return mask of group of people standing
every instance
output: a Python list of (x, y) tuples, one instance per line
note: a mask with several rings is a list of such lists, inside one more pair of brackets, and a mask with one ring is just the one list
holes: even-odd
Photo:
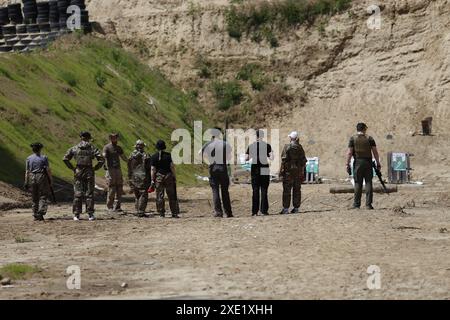
[[(64, 163), (74, 174), (74, 189), (73, 212), (75, 222), (80, 220), (84, 199), (90, 222), (95, 220), (94, 209), (95, 171), (105, 167), (108, 188), (107, 201), (108, 212), (120, 212), (124, 181), (122, 175), (121, 160), (127, 163), (128, 183), (135, 196), (135, 212), (138, 217), (145, 217), (149, 193), (156, 192), (156, 207), (160, 217), (165, 217), (165, 193), (168, 197), (170, 210), (173, 218), (178, 218), (180, 212), (176, 184), (176, 170), (170, 153), (166, 152), (166, 143), (160, 139), (155, 145), (157, 152), (151, 155), (146, 152), (146, 144), (140, 140), (136, 142), (135, 149), (127, 159), (123, 150), (118, 144), (120, 134), (112, 133), (109, 137), (110, 141), (101, 152), (91, 143), (92, 137), (89, 132), (81, 132), (79, 143), (68, 150), (63, 159)], [(205, 144), (198, 154), (209, 163), (209, 181), (212, 191), (215, 217), (233, 217), (233, 213), (229, 191), (230, 181), (228, 165), (232, 156), (231, 146), (222, 137), (222, 132), (217, 127), (213, 132), (211, 141)], [(366, 134), (367, 126), (360, 122), (357, 126), (357, 134), (350, 139), (346, 167), (350, 171), (350, 160), (354, 158), (353, 171), (355, 182), (355, 197), (352, 209), (360, 208), (363, 183), (366, 183), (366, 209), (372, 209), (373, 194), (372, 185), (372, 157), (375, 157), (377, 169), (381, 169), (379, 157), (374, 139)], [(298, 213), (301, 205), (301, 185), (304, 180), (305, 168), (307, 161), (304, 150), (299, 141), (299, 134), (295, 131), (288, 134), (289, 141), (282, 150), (279, 174), (283, 184), (282, 209), (280, 214)], [(271, 145), (264, 141), (264, 130), (256, 130), (256, 141), (248, 146), (246, 153), (246, 161), (251, 161), (252, 209), (252, 215), (269, 215), (268, 191), (271, 177), (269, 163), (275, 157)], [(31, 190), (33, 202), (33, 213), (35, 220), (42, 221), (47, 211), (47, 200), (50, 187), (53, 183), (48, 158), (40, 153), (44, 146), (40, 143), (32, 143), (33, 154), (26, 160), (25, 188)]]
[[(144, 218), (148, 200), (148, 192), (156, 192), (156, 207), (160, 216), (165, 217), (165, 193), (168, 197), (172, 218), (179, 218), (179, 208), (176, 190), (176, 172), (170, 153), (166, 152), (166, 143), (160, 139), (155, 145), (157, 152), (152, 155), (145, 152), (146, 144), (140, 140), (136, 141), (135, 149), (128, 158), (124, 155), (124, 151), (118, 144), (120, 134), (112, 133), (109, 137), (110, 141), (101, 152), (91, 143), (92, 137), (89, 132), (81, 132), (80, 137), (81, 141), (76, 145), (70, 148), (62, 159), (66, 165), (74, 174), (73, 220), (78, 221), (83, 210), (83, 199), (85, 203), (87, 213), (90, 221), (95, 220), (94, 196), (95, 188), (95, 172), (103, 167), (105, 168), (108, 188), (107, 205), (108, 212), (122, 212), (121, 203), (124, 181), (121, 168), (121, 160), (127, 163), (129, 185), (135, 196), (136, 215)], [(42, 221), (47, 212), (47, 202), (50, 187), (53, 183), (48, 158), (40, 153), (44, 146), (40, 143), (32, 143), (33, 154), (26, 160), (25, 188), (31, 191), (33, 203), (33, 215), (36, 221)]]

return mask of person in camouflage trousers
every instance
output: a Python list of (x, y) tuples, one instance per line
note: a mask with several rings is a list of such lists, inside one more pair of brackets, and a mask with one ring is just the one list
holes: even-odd
[(135, 147), (136, 149), (132, 152), (128, 160), (128, 175), (129, 183), (130, 187), (134, 193), (135, 197), (135, 203), (136, 215), (139, 217), (145, 217), (145, 213), (148, 202), (148, 193), (147, 191), (150, 185), (150, 159), (145, 150), (146, 145), (142, 140), (137, 140)]
[[(86, 202), (86, 210), (89, 215), (89, 220), (91, 221), (95, 220), (94, 200), (95, 182), (95, 171), (99, 170), (103, 166), (105, 161), (99, 150), (90, 142), (92, 138), (90, 132), (82, 132), (80, 135), (81, 139), (80, 143), (69, 149), (63, 159), (66, 166), (74, 172), (74, 195), (73, 208), (74, 220), (78, 221), (82, 212), (83, 198)], [(75, 159), (76, 167), (71, 163), (71, 159)], [(97, 164), (93, 167), (93, 160), (97, 159)]]
[(32, 206), (33, 214), (35, 221), (44, 221), (44, 216), (46, 215), (48, 206), (48, 196), (50, 192), (50, 186), (52, 182), (52, 177), (47, 156), (40, 154), (44, 146), (40, 143), (33, 143), (31, 147), (33, 151), (33, 155), (29, 156), (26, 161), (26, 165), (25, 182), (24, 186), (26, 190), (31, 189), (33, 206)]
[(120, 159), (126, 162), (129, 160), (126, 157), (122, 148), (118, 145), (119, 135), (118, 133), (113, 133), (109, 135), (110, 143), (104, 146), (102, 154), (105, 159), (106, 163), (105, 167), (106, 173), (105, 177), (107, 181), (108, 188), (107, 201), (107, 208), (109, 212), (118, 212), (122, 211), (121, 207), (121, 203), (123, 192), (123, 180), (121, 168)]
[(166, 150), (166, 145), (164, 141), (160, 140), (156, 144), (156, 149), (159, 151), (150, 157), (151, 169), (152, 186), (154, 186), (156, 190), (156, 202), (157, 210), (161, 217), (165, 217), (165, 206), (164, 193), (166, 192), (169, 199), (169, 204), (173, 219), (174, 218), (179, 218), (179, 206), (176, 188), (176, 178), (175, 167), (170, 153), (163, 151)]
[(291, 213), (298, 213), (301, 205), (301, 185), (304, 179), (304, 172), (307, 161), (304, 150), (299, 141), (298, 133), (294, 131), (288, 136), (290, 139), (290, 143), (285, 146), (282, 152), (281, 163), (280, 176), (283, 182), (283, 208), (280, 214), (287, 214), (289, 211), (291, 200), (291, 193), (292, 195), (292, 200), (293, 208)]

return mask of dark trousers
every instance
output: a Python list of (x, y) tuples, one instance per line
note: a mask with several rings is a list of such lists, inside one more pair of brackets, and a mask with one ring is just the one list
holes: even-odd
[(354, 162), (354, 174), (355, 186), (354, 203), (354, 207), (361, 207), (361, 201), (363, 186), (363, 181), (365, 181), (366, 195), (366, 206), (372, 205), (373, 199), (373, 186), (372, 182), (373, 178), (373, 171), (372, 164), (371, 160), (365, 159), (356, 159)]
[(268, 196), (268, 190), (270, 182), (270, 176), (268, 175), (253, 174), (251, 177), (252, 189), (253, 189), (252, 202), (252, 213), (257, 214), (260, 209), (262, 214), (267, 214), (269, 209)]
[(301, 202), (301, 183), (300, 179), (286, 179), (288, 180), (283, 180), (283, 208), (287, 209), (290, 207), (291, 199), (291, 193), (292, 195), (292, 203), (294, 208), (300, 208)]
[[(222, 172), (220, 173), (211, 173), (209, 179), (210, 185), (212, 189), (214, 206), (215, 214), (219, 215), (223, 215), (224, 210), (226, 215), (232, 215), (232, 211), (230, 198), (229, 191), (230, 180), (227, 172)], [(223, 203), (223, 209), (221, 208)]]

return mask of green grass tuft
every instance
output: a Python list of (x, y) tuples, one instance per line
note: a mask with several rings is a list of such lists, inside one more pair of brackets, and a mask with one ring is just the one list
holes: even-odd
[(11, 263), (13, 264), (8, 264), (1, 267), (0, 269), (0, 273), (1, 277), (5, 278), (9, 278), (13, 280), (21, 280), (26, 279), (37, 273), (41, 273), (41, 270), (37, 267), (24, 264), (16, 263)]
[(213, 84), (213, 89), (215, 96), (217, 100), (217, 106), (220, 111), (225, 111), (232, 107), (232, 106), (237, 105), (241, 102), (243, 95), (242, 89), (240, 83), (237, 81), (218, 81)]
[(32, 240), (21, 236), (16, 236), (15, 238), (15, 242), (18, 243), (26, 243), (33, 242)]
[(226, 11), (225, 20), (229, 36), (238, 40), (242, 38), (243, 34), (253, 34), (250, 38), (252, 41), (261, 42), (264, 32), (265, 38), (273, 49), (279, 46), (278, 41), (271, 32), (263, 31), (264, 29), (271, 30), (275, 27), (281, 29), (306, 24), (312, 25), (317, 17), (325, 15), (334, 15), (350, 8), (351, 0), (291, 0), (269, 1), (265, 0), (257, 4), (248, 4), (240, 2), (236, 4), (232, 4)]

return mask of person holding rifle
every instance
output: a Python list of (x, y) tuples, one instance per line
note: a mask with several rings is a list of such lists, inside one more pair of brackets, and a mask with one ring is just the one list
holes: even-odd
[(350, 164), (352, 157), (354, 158), (353, 169), (353, 175), (355, 183), (354, 192), (354, 201), (353, 206), (349, 209), (359, 209), (361, 205), (361, 200), (363, 187), (363, 183), (365, 180), (366, 192), (366, 209), (370, 210), (374, 209), (372, 205), (373, 201), (373, 186), (372, 182), (373, 178), (373, 168), (372, 157), (375, 158), (376, 163), (375, 168), (377, 172), (381, 172), (381, 165), (375, 140), (370, 136), (367, 135), (368, 126), (364, 123), (358, 123), (356, 128), (357, 130), (357, 134), (351, 137), (348, 147), (346, 166), (347, 172), (351, 172)]
[(46, 215), (48, 207), (48, 199), (52, 183), (52, 176), (49, 165), (48, 157), (40, 153), (44, 147), (41, 143), (37, 142), (30, 145), (34, 153), (28, 157), (26, 161), (25, 183), (24, 188), (31, 191), (33, 204), (32, 207), (34, 219), (36, 221), (44, 221), (44, 216)]

